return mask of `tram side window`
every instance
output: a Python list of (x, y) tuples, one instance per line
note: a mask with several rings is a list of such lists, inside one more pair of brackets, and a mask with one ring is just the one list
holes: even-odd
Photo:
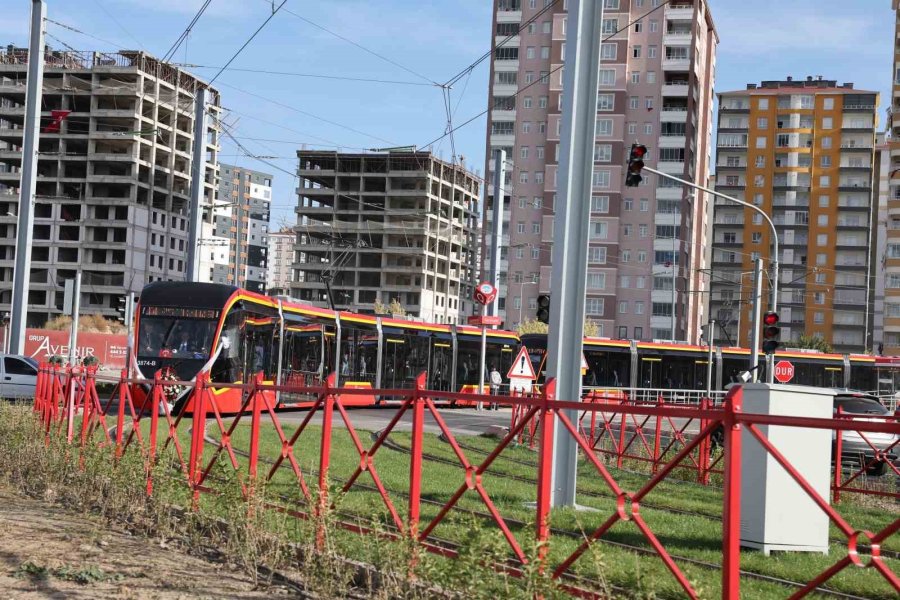
[(265, 378), (270, 379), (274, 374), (274, 370), (277, 365), (273, 360), (272, 346), (276, 324), (274, 319), (255, 316), (245, 320), (241, 329), (244, 363), (244, 369), (248, 376), (252, 377), (261, 372)]
[(480, 341), (471, 341), (460, 338), (458, 342), (457, 371), (457, 386), (458, 388), (464, 385), (478, 385), (479, 381), (480, 347)]
[(232, 310), (226, 317), (220, 337), (221, 350), (211, 370), (211, 380), (219, 382), (234, 382), (242, 379), (242, 374), (240, 366), (242, 352), (241, 343), (242, 339), (239, 332), (241, 324), (244, 318), (244, 312), (240, 310)]
[(320, 383), (323, 366), (322, 361), (323, 333), (321, 328), (306, 330), (289, 330), (285, 332), (284, 356), (283, 360), (285, 371), (284, 380), (296, 385), (314, 385)]
[(377, 363), (377, 347), (378, 341), (377, 332), (371, 329), (355, 328), (342, 328), (341, 343), (341, 359), (340, 376), (345, 381), (364, 381), (373, 382)]
[(424, 336), (419, 336), (402, 333), (385, 332), (384, 338), (382, 386), (390, 388), (404, 388), (413, 386), (417, 375), (428, 368), (429, 338)]

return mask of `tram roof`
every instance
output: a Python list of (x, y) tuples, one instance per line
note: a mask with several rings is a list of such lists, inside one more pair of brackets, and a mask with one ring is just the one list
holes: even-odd
[(144, 306), (178, 306), (194, 308), (223, 308), (228, 301), (239, 288), (229, 285), (210, 283), (182, 282), (165, 282), (161, 281), (151, 283), (144, 287), (140, 296), (140, 303)]

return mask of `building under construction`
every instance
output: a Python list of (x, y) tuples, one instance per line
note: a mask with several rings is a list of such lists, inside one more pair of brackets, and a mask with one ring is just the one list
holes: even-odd
[(433, 322), (458, 323), (473, 313), (472, 295), (476, 277), (477, 214), (480, 180), (460, 166), (437, 159), (429, 152), (399, 152), (360, 154), (299, 150), (299, 179), (294, 272), (291, 295), (305, 302), (371, 313), (377, 301), (387, 305), (396, 299), (409, 315)]
[[(64, 280), (74, 278), (77, 269), (83, 270), (82, 312), (115, 316), (122, 294), (129, 291), (140, 291), (145, 283), (158, 280), (182, 280), (186, 276), (190, 222), (192, 152), (194, 148), (195, 96), (208, 86), (192, 75), (141, 52), (103, 53), (47, 50), (45, 57), (32, 258), (28, 304), (28, 326), (39, 325), (62, 310)], [(22, 158), (28, 50), (10, 47), (0, 53), (0, 311), (9, 309), (11, 296)], [(211, 88), (207, 96), (208, 127), (203, 140), (204, 176), (201, 202), (211, 207), (216, 194), (219, 94)]]

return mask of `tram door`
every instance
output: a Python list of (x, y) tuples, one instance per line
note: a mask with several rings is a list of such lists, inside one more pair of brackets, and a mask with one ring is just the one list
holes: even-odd
[(662, 359), (657, 357), (641, 357), (639, 387), (650, 388), (661, 388), (661, 365)]
[(435, 390), (446, 391), (450, 390), (452, 363), (452, 348), (450, 339), (433, 338), (431, 348), (430, 363), (428, 371), (429, 379), (429, 388)]

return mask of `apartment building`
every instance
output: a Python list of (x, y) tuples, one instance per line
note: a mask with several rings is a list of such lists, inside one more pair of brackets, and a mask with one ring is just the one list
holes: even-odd
[[(718, 39), (708, 4), (702, 0), (674, 0), (661, 7), (660, 0), (605, 0), (602, 29), (606, 37), (601, 49), (588, 261), (586, 312), (599, 326), (601, 335), (626, 339), (671, 339), (697, 341), (700, 327), (706, 320), (703, 296), (697, 292), (706, 281), (701, 275), (706, 265), (707, 197), (648, 173), (639, 188), (624, 188), (624, 166), (631, 143), (643, 143), (651, 150), (645, 164), (701, 185), (707, 183), (711, 140), (715, 55)], [(530, 0), (498, 0), (495, 4), (485, 173), (491, 182), (493, 149), (507, 150), (507, 181), (502, 216), (500, 314), (509, 328), (535, 315), (537, 295), (553, 292), (550, 282), (554, 208), (557, 198), (563, 66), (566, 46), (567, 3)], [(485, 205), (485, 265), (490, 253), (493, 197), (489, 188)]]
[(270, 233), (268, 239), (268, 264), (266, 284), (267, 288), (267, 293), (273, 296), (290, 294), (291, 275), (294, 258), (294, 252), (295, 232), (289, 228), (285, 228), (279, 231)]
[[(779, 310), (783, 340), (797, 339), (801, 334), (819, 335), (840, 352), (859, 352), (871, 347), (874, 290), (872, 285), (873, 205), (873, 166), (878, 93), (854, 89), (853, 84), (811, 77), (796, 79), (749, 84), (746, 89), (720, 94), (715, 190), (757, 205), (773, 218), (780, 242)], [(750, 337), (750, 273), (754, 257), (770, 257), (771, 232), (760, 215), (722, 199), (715, 202), (711, 312), (725, 330), (717, 329), (717, 342), (748, 345)]]
[[(874, 286), (872, 350), (881, 355), (886, 349), (885, 341), (886, 337), (885, 323), (886, 315), (885, 299), (886, 293), (886, 273), (890, 271), (900, 275), (900, 269), (895, 268), (887, 269), (888, 259), (887, 250), (890, 231), (889, 226), (900, 229), (900, 218), (890, 218), (889, 206), (891, 196), (890, 177), (891, 151), (888, 132), (877, 132), (876, 137), (873, 180), (877, 182), (877, 187), (873, 191), (873, 203), (877, 208), (873, 234), (875, 241), (872, 245), (872, 282)], [(890, 308), (900, 324), (900, 304)], [(892, 354), (900, 353), (900, 344), (895, 344), (891, 349)], [(888, 110), (888, 125), (890, 126), (891, 115)], [(900, 325), (894, 330), (900, 333)]]
[(306, 302), (372, 314), (376, 300), (388, 304), (396, 298), (410, 316), (438, 323), (463, 323), (473, 312), (477, 234), (477, 206), (480, 189), (480, 179), (461, 166), (437, 159), (429, 152), (400, 152), (357, 154), (299, 150), (299, 178), (294, 273), (290, 296)]
[[(36, 327), (63, 310), (63, 282), (82, 270), (82, 311), (116, 317), (120, 299), (128, 291), (139, 292), (146, 283), (158, 280), (181, 280), (185, 278), (189, 231), (192, 155), (194, 143), (195, 95), (208, 86), (201, 80), (140, 51), (111, 53), (47, 50), (45, 57), (31, 272), (27, 324)], [(21, 170), (28, 50), (10, 46), (0, 52), (0, 311), (10, 308)], [(206, 155), (203, 201), (209, 205), (215, 198), (218, 163), (218, 124), (213, 117), (202, 141)], [(211, 88), (207, 111), (217, 116), (220, 104), (219, 93)]]
[[(234, 165), (221, 164), (218, 199), (213, 209), (216, 238), (226, 238), (229, 242), (229, 261), (227, 265), (216, 264), (213, 268), (213, 281), (232, 284), (255, 292), (266, 293), (266, 287), (268, 243), (272, 181), (273, 175)], [(214, 239), (208, 243), (219, 243)]]
[(884, 276), (884, 298), (883, 337), (880, 341), (885, 355), (900, 355), (900, 174), (898, 170), (900, 166), (900, 0), (892, 0), (892, 7), (895, 24), (895, 35), (892, 42), (893, 48), (892, 95), (889, 106), (886, 133), (885, 166), (882, 175), (886, 180), (885, 209), (888, 214), (893, 213), (885, 230), (885, 253), (879, 271)]

